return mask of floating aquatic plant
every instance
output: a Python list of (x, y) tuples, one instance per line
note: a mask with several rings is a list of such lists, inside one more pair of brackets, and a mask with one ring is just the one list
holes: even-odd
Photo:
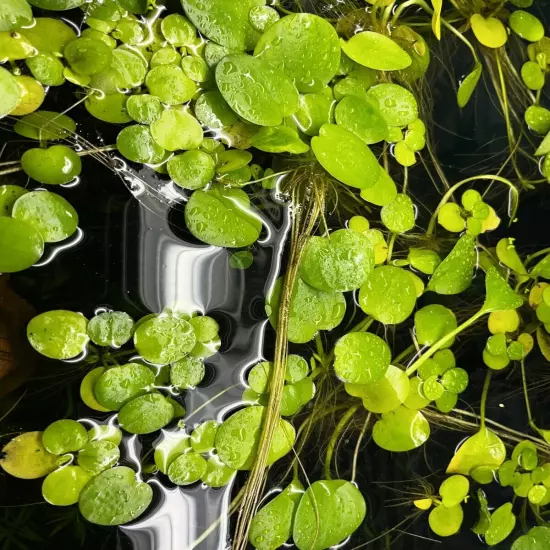
[[(39, 265), (43, 255), (79, 232), (79, 214), (57, 190), (77, 184), (86, 154), (117, 173), (137, 196), (144, 190), (165, 201), (140, 175), (142, 169), (170, 182), (190, 234), (201, 243), (228, 250), (230, 268), (246, 270), (255, 262), (255, 245), (271, 227), (262, 200), (270, 196), (291, 222), (284, 264), (265, 293), (265, 312), (276, 335), (273, 352), (243, 373), (239, 410), (193, 424), (185, 405), (186, 394), (205, 382), (208, 361), (221, 347), (218, 322), (209, 315), (172, 308), (135, 320), (127, 312), (106, 310), (87, 318), (82, 312), (55, 309), (37, 314), (27, 325), (28, 344), (51, 361), (76, 361), (83, 366), (79, 396), (99, 422), (61, 418), (39, 431), (20, 433), (5, 444), (0, 464), (6, 473), (21, 479), (43, 479), (42, 494), (49, 505), (76, 505), (87, 522), (109, 526), (127, 524), (143, 515), (153, 500), (152, 474), (162, 483), (184, 487), (201, 482), (208, 491), (242, 481), (229, 511), (238, 515), (231, 548), (273, 550), (290, 541), (301, 550), (320, 550), (340, 544), (368, 523), (368, 485), (356, 476), (361, 444), (367, 434), (383, 453), (413, 452), (428, 443), (434, 426), (474, 430), (453, 453), (441, 450), (448, 464), (437, 491), (423, 484), (406, 503), (414, 517), (425, 512), (433, 534), (444, 538), (460, 532), (471, 500), (479, 507), (479, 521), (470, 528), (491, 547), (503, 542), (521, 525), (513, 550), (538, 549), (550, 544), (544, 506), (550, 504), (549, 430), (537, 424), (531, 405), (526, 371), (535, 345), (550, 362), (550, 258), (548, 248), (525, 256), (506, 233), (505, 222), (514, 223), (521, 195), (550, 180), (550, 111), (544, 106), (550, 49), (543, 22), (529, 11), (530, 2), (459, 4), (425, 0), (325, 3), (282, 2), (269, 6), (262, 0), (182, 0), (182, 13), (169, 13), (147, 0), (5, 0), (0, 10), (0, 124), (31, 143), (16, 161), (0, 165), (0, 176), (23, 172), (28, 185), (0, 184), (0, 273), (15, 273)], [(474, 100), (481, 81), (494, 91), (504, 122), (508, 151), (501, 165), (454, 182), (437, 159), (425, 76), (438, 43), (457, 39), (472, 54), (471, 72), (456, 84), (456, 103), (463, 110)], [(531, 435), (491, 421), (486, 405), (493, 378), (512, 374), (520, 379)], [(479, 415), (456, 407), (471, 382), (471, 367), (462, 363), (458, 344), (468, 339), (474, 326), (485, 341), (478, 358), (486, 373), (480, 396)], [(79, 104), (95, 119), (117, 129), (112, 146), (87, 141), (69, 111)], [(410, 175), (423, 165), (442, 196), (424, 212)], [(134, 470), (121, 461), (121, 440), (140, 435), (148, 449)], [(352, 470), (339, 472), (337, 447), (359, 419)], [(68, 89), (78, 101), (57, 111), (41, 109), (52, 89)], [(481, 486), (493, 483), (509, 491), (512, 502), (490, 503)], [(330, 433), (314, 438), (314, 425), (327, 415), (334, 419)], [(308, 446), (321, 458), (322, 471), (307, 464)], [(80, 34), (60, 15), (68, 10), (78, 23)], [(489, 234), (497, 229), (504, 232), (495, 245)], [(280, 486), (276, 494), (266, 489), (266, 480)], [(472, 305), (469, 316), (454, 297)], [(215, 524), (201, 534), (195, 546), (210, 535)]]

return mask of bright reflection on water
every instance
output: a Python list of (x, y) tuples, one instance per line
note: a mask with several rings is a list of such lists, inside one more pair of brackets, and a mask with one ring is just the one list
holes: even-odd
[[(265, 294), (279, 274), (283, 244), (288, 232), (288, 220), (286, 215), (281, 227), (271, 227), (267, 238), (254, 248), (255, 266), (247, 271), (231, 269), (229, 265), (230, 252), (220, 248), (186, 242), (174, 234), (170, 225), (167, 205), (166, 212), (159, 212), (159, 203), (152, 205), (142, 200), (140, 211), (139, 258), (139, 274), (132, 270), (126, 272), (127, 284), (138, 275), (140, 299), (150, 311), (160, 311), (166, 307), (188, 311), (199, 311), (223, 319), (220, 335), (223, 341), (222, 352), (205, 361), (216, 372), (208, 386), (186, 392), (185, 405), (188, 414), (184, 421), (189, 430), (205, 420), (214, 419), (222, 422), (239, 404), (243, 389), (242, 382), (244, 372), (259, 361), (264, 360), (263, 351), (267, 322), (263, 308)], [(155, 498), (149, 510), (137, 521), (121, 528), (130, 539), (135, 550), (183, 550), (195, 547), (201, 550), (222, 550), (230, 547), (228, 510), (231, 502), (233, 482), (224, 488), (214, 489), (198, 484), (188, 487), (164, 487), (164, 478), (148, 479), (155, 492)], [(124, 437), (125, 459), (136, 469), (135, 459), (143, 455), (138, 437)], [(209, 536), (194, 546), (195, 542), (215, 521), (219, 521)], [(205, 406), (214, 396), (233, 385), (237, 386)], [(162, 430), (178, 433), (178, 427)], [(204, 405), (196, 414), (192, 413)]]

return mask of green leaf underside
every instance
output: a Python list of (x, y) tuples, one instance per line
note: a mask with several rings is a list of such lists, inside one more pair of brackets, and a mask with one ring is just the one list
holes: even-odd
[(377, 445), (388, 451), (401, 452), (412, 450), (420, 446), (429, 438), (430, 432), (430, 427), (428, 422), (420, 412), (400, 406), (393, 411), (383, 414), (380, 420), (377, 421), (373, 428), (373, 438)]

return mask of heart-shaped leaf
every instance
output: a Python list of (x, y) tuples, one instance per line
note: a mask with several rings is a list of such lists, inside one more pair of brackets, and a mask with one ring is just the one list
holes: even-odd
[(293, 541), (300, 550), (320, 550), (334, 546), (346, 539), (361, 525), (366, 513), (366, 504), (364, 498), (354, 484), (343, 480), (322, 480), (314, 483), (307, 489), (299, 503), (294, 522), (293, 533)]
[(259, 550), (275, 550), (281, 547), (291, 537), (294, 519), (299, 503), (304, 493), (304, 489), (301, 483), (296, 479), (282, 491), (272, 500), (258, 511), (252, 519), (249, 534), (249, 539), (252, 545)]
[(489, 313), (499, 310), (509, 310), (518, 308), (523, 305), (523, 299), (515, 292), (511, 288), (495, 267), (491, 267), (487, 272), (486, 277), (486, 298), (481, 310), (485, 313)]
[[(238, 470), (249, 470), (253, 466), (260, 440), (262, 426), (266, 408), (262, 406), (253, 406), (244, 408), (230, 416), (218, 429), (215, 440), (216, 449), (221, 460), (229, 467)], [(267, 461), (268, 464), (272, 464), (290, 451), (294, 443), (295, 437), (295, 431), (291, 424), (284, 420), (280, 420), (273, 439)]]
[(457, 102), (459, 107), (461, 108), (465, 107), (470, 100), (476, 88), (481, 76), (482, 72), (482, 65), (477, 61), (474, 69), (462, 80), (458, 89), (457, 96)]
[(340, 62), (340, 46), (337, 33), (332, 25), (321, 17), (308, 13), (287, 15), (271, 26), (260, 38), (254, 51), (255, 56), (283, 70), (286, 75), (294, 82), (298, 90), (303, 93), (320, 91), (336, 75)]
[(404, 69), (411, 65), (412, 61), (408, 53), (404, 51), (401, 47), (390, 38), (381, 34), (370, 31), (364, 31), (358, 33), (351, 37), (349, 41), (342, 41), (342, 50), (354, 61), (362, 65), (372, 69), (383, 71), (399, 70)]
[(431, 278), (426, 289), (442, 294), (447, 295), (457, 294), (467, 289), (471, 284), (476, 261), (476, 255), (475, 240), (469, 235), (463, 235), (458, 241), (447, 257), (440, 263)]
[(64, 419), (53, 422), (45, 429), (42, 435), (42, 442), (46, 450), (51, 453), (59, 456), (69, 452), (77, 451), (83, 448), (88, 441), (88, 435), (86, 430), (83, 425), (76, 421), (69, 419)]
[(244, 247), (254, 243), (259, 237), (263, 225), (250, 206), (250, 200), (247, 194), (243, 190), (234, 188), (224, 188), (220, 186), (215, 186), (207, 191), (198, 190), (194, 192), (185, 207), (185, 216), (186, 224), (191, 233), (200, 240), (208, 244), (225, 247)]
[(345, 383), (346, 392), (353, 396), (362, 398), (363, 404), (368, 411), (376, 413), (386, 413), (393, 410), (406, 401), (410, 390), (410, 383), (409, 379), (403, 370), (390, 364), (385, 373), (384, 377), (375, 382), (364, 384), (357, 384)]
[(470, 19), (470, 23), (475, 36), (480, 43), (487, 47), (496, 49), (502, 47), (507, 42), (508, 34), (505, 26), (500, 20), (494, 17), (488, 17), (486, 20), (481, 14), (473, 14)]
[(385, 324), (397, 324), (403, 322), (413, 311), (416, 301), (416, 289), (410, 273), (398, 267), (392, 266), (381, 266), (374, 269), (359, 294), (359, 303), (362, 310), (373, 317), (378, 321)]
[(413, 94), (405, 88), (396, 84), (390, 83), (383, 83), (372, 87), (367, 92), (367, 98), (375, 103), (389, 126), (396, 126), (400, 127), (405, 126), (415, 121), (418, 117), (418, 104)]
[(516, 522), (516, 518), (512, 511), (513, 505), (512, 503), (506, 503), (501, 506), (491, 514), (491, 522), (489, 527), (485, 533), (485, 542), (490, 546), (495, 546), (507, 538), (513, 532)]
[[(449, 309), (439, 304), (430, 304), (417, 311), (414, 317), (415, 328), (418, 344), (430, 346), (457, 328), (457, 322), (454, 313)], [(454, 337), (443, 345), (442, 348), (450, 347), (454, 341)]]
[(391, 358), (391, 351), (386, 342), (376, 335), (366, 332), (352, 332), (342, 337), (337, 343), (334, 350), (335, 354), (334, 368), (337, 375), (341, 380), (355, 384), (367, 384), (381, 379), (389, 367)]
[(332, 233), (327, 237), (311, 237), (305, 249), (300, 269), (301, 276), (307, 283), (316, 288), (327, 292), (356, 290), (364, 284), (374, 267), (374, 253), (373, 248), (368, 239), (363, 234), (351, 229), (341, 229)]
[(461, 445), (449, 464), (446, 471), (447, 474), (456, 474), (469, 475), (472, 469), (482, 466), (494, 467), (495, 470), (503, 463), (506, 457), (506, 449), (501, 439), (494, 433), (486, 428), (482, 428), (479, 432), (469, 438)]
[(413, 410), (401, 406), (396, 409), (382, 415), (381, 419), (377, 421), (373, 428), (373, 438), (377, 445), (386, 450), (396, 452), (402, 452), (414, 449), (425, 443), (429, 437), (430, 433), (430, 426), (427, 420), (419, 411)]
[(319, 136), (312, 139), (311, 146), (316, 158), (329, 174), (346, 185), (362, 189), (373, 186), (379, 178), (381, 169), (377, 159), (367, 145), (357, 136), (345, 128), (334, 124), (326, 124), (321, 127)]

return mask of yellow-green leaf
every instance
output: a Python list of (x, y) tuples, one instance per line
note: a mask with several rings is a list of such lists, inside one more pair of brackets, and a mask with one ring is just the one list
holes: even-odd
[(502, 47), (507, 42), (508, 34), (505, 26), (499, 19), (492, 17), (485, 18), (479, 14), (475, 14), (469, 19), (475, 36), (480, 43), (487, 47), (496, 49)]
[(434, 10), (432, 17), (432, 30), (437, 39), (440, 40), (441, 38), (441, 15), (443, 0), (430, 0)]
[(457, 94), (457, 102), (459, 107), (462, 108), (466, 106), (474, 92), (476, 88), (482, 73), (482, 65), (478, 62), (476, 62), (474, 69), (464, 78), (460, 84)]

